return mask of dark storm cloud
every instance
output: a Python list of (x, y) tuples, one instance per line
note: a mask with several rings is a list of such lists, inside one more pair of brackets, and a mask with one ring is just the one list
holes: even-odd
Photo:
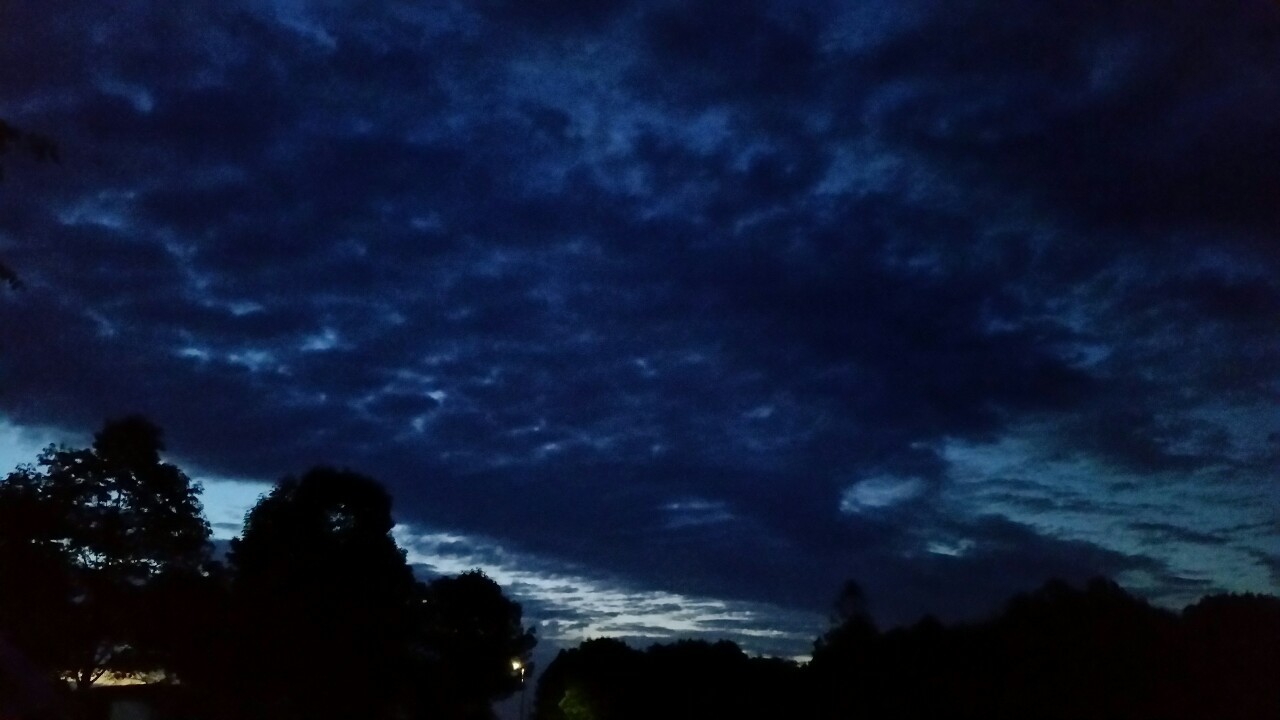
[(782, 104), (818, 85), (817, 69), (821, 58), (819, 43), (820, 19), (807, 8), (785, 11), (786, 6), (759, 0), (740, 2), (708, 0), (700, 3), (662, 4), (642, 20), (642, 34), (655, 63), (640, 72), (640, 84), (653, 80), (662, 91), (688, 103), (703, 104), (726, 98), (751, 104)]
[[(858, 517), (855, 522), (827, 516), (808, 494), (786, 491), (790, 478), (692, 467), (561, 466), (556, 467), (557, 479), (522, 470), (463, 478), (479, 495), (503, 499), (484, 505), (462, 504), (443, 513), (460, 527), (498, 526), (526, 539), (521, 546), (547, 557), (574, 557), (591, 567), (607, 567), (635, 581), (680, 593), (768, 603), (823, 613), (837, 586), (850, 575), (865, 579), (880, 619), (893, 623), (913, 620), (928, 611), (950, 619), (975, 617), (991, 609), (993, 601), (1052, 576), (1081, 581), (1097, 573), (1114, 574), (1134, 568), (1163, 572), (1157, 563), (1088, 545), (1048, 539), (1021, 525), (994, 516), (959, 522), (942, 516), (923, 498), (906, 506)], [(706, 497), (733, 497), (734, 501), (710, 502)], [(756, 578), (770, 578), (764, 586)]]
[(82, 428), (135, 409), (154, 416), (182, 456), (222, 475), (270, 479), (320, 461), (354, 466), (390, 484), (403, 519), (506, 540), (537, 554), (597, 566), (673, 591), (815, 609), (851, 575), (897, 620), (948, 603), (959, 617), (1047, 577), (1138, 571), (1176, 581), (1167, 559), (1142, 544), (1106, 549), (1032, 521), (1052, 512), (1119, 516), (1123, 503), (993, 484), (1026, 518), (958, 514), (948, 503), (955, 470), (943, 447), (997, 443), (1034, 420), (1050, 458), (1084, 456), (1106, 475), (1262, 482), (1280, 421), (1258, 401), (1275, 395), (1279, 363), (1274, 196), (1280, 177), (1267, 152), (1276, 142), (1278, 11), (1260, 2), (863, 4), (491, 2), (464, 4), (293, 2), (104, 10), (90, 4), (53, 18), (36, 3), (12, 3), (4, 19), (36, 29), (0, 50), (0, 115), (59, 139), (66, 162), (16, 173), (0, 188), (2, 253), (31, 289), (3, 298), (3, 411), (16, 423)]
[(1207, 4), (1026, 3), (1010, 8), (970, 1), (951, 6), (850, 62), (865, 83), (893, 77), (860, 103), (860, 115), (873, 131), (942, 173), (991, 192), (1005, 207), (984, 207), (994, 215), (1035, 213), (1043, 224), (1050, 217), (1063, 239), (1036, 247), (1024, 275), (1042, 287), (1098, 286), (1099, 321), (1082, 341), (1110, 349), (1094, 373), (1106, 379), (1101, 405), (1080, 414), (1079, 429), (1065, 438), (1068, 445), (1089, 447), (1125, 466), (1152, 470), (1200, 467), (1221, 461), (1220, 449), (1174, 450), (1183, 432), (1168, 427), (1168, 416), (1212, 396), (1273, 394), (1278, 309), (1272, 277), (1279, 259), (1272, 240), (1280, 225), (1267, 199), (1280, 184), (1274, 165), (1262, 160), (1279, 135), (1264, 108), (1275, 107), (1275, 8), (1264, 3)]
[(558, 33), (569, 30), (594, 29), (614, 18), (634, 3), (627, 0), (482, 0), (475, 4), (483, 16), (491, 23), (498, 25), (526, 25), (537, 30)]
[(1275, 228), (1274, 204), (1265, 201), (1280, 180), (1273, 165), (1258, 160), (1278, 138), (1268, 110), (1280, 102), (1274, 81), (1278, 31), (1274, 6), (1246, 0), (1224, 4), (1188, 0), (1160, 5), (1149, 3), (1114, 4), (1099, 0), (1076, 3), (1033, 2), (1007, 7), (985, 2), (957, 2), (887, 43), (868, 58), (865, 73), (874, 78), (892, 77), (899, 92), (870, 105), (876, 127), (966, 173), (967, 177), (1018, 182), (1075, 217), (1104, 223), (1185, 225), (1189, 223), (1252, 229)]

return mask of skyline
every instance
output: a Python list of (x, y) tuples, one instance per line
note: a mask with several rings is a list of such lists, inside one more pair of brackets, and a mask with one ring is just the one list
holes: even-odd
[(860, 582), (880, 623), (979, 617), (1048, 579), (1106, 575), (1157, 603), (1179, 606), (1209, 592), (1280, 590), (1280, 213), (1280, 164), (1280, 7), (1271, 2), (926, 2), (341, 2), (288, 0), (104, 7), (82, 0), (61, 9), (22, 0), (0, 9), (0, 26), (25, 28), (0, 44), (0, 118), (57, 141), (62, 162), (40, 165), (6, 154), (0, 193), (0, 257), (26, 284), (0, 296), (0, 456), (6, 472), (51, 440), (79, 444), (105, 419), (141, 412), (164, 428), (172, 459), (207, 486), (206, 513), (224, 540), (266, 484), (316, 465), (344, 466), (382, 481), (396, 500), (397, 538), (418, 564), (444, 573), (480, 566), (509, 588), (551, 642), (573, 643), (592, 631), (638, 638), (727, 637), (754, 651), (803, 656), (844, 580)]

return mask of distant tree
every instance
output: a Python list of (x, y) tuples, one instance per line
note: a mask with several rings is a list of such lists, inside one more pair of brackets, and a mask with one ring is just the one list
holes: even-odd
[(988, 674), (998, 676), (1003, 689), (991, 710), (998, 713), (1045, 718), (1112, 717), (1168, 717), (1168, 711), (1160, 711), (1164, 693), (1161, 688), (1175, 674), (1173, 637), (1177, 617), (1125, 592), (1117, 583), (1098, 577), (1079, 590), (1060, 580), (1050, 581), (1036, 591), (1013, 598), (1000, 616), (984, 628)]
[(831, 621), (833, 626), (814, 643), (814, 662), (819, 665), (829, 662), (844, 663), (850, 662), (853, 656), (866, 652), (879, 633), (869, 613), (865, 594), (857, 582), (849, 580), (842, 587), (832, 607)]
[(537, 642), (533, 631), (523, 627), (521, 605), (505, 597), (500, 586), (478, 569), (453, 577), (441, 577), (423, 587), (417, 620), (428, 678), (432, 685), (433, 709), (447, 717), (488, 717), (490, 704), (521, 690), (525, 678), (512, 662), (517, 661), (529, 674), (530, 653)]
[(536, 706), (536, 720), (640, 720), (650, 718), (669, 718), (673, 720), (701, 720), (705, 718), (732, 718), (744, 720), (778, 720), (813, 717), (807, 688), (803, 686), (801, 670), (795, 663), (773, 658), (750, 658), (734, 643), (726, 641), (681, 640), (670, 644), (654, 644), (642, 653), (614, 639), (596, 639), (583, 642), (579, 647), (559, 653), (539, 682)]
[(709, 642), (697, 640), (682, 640), (674, 643), (653, 645), (646, 652), (647, 678), (646, 689), (651, 697), (644, 699), (651, 709), (647, 717), (688, 718), (722, 717), (755, 718), (763, 706), (761, 701), (769, 690), (769, 681), (751, 683), (749, 659), (735, 643), (728, 641)]
[(846, 580), (832, 605), (831, 622), (837, 626), (853, 621), (861, 621), (865, 620), (870, 623), (868, 605), (865, 593), (860, 584), (853, 580)]
[(653, 690), (649, 684), (648, 671), (644, 655), (617, 639), (601, 638), (585, 641), (575, 648), (561, 651), (543, 673), (538, 685), (535, 701), (535, 720), (637, 720), (646, 717), (649, 695)]
[(1252, 594), (1222, 594), (1203, 598), (1182, 612), (1183, 638), (1188, 695), (1184, 703), (1190, 717), (1255, 718), (1280, 718), (1280, 610), (1280, 597)]
[(69, 673), (77, 686), (87, 687), (108, 671), (126, 674), (161, 669), (166, 664), (163, 651), (146, 641), (158, 628), (157, 620), (146, 612), (148, 599), (173, 578), (205, 573), (209, 555), (209, 530), (198, 498), (199, 488), (179, 468), (161, 460), (162, 434), (157, 426), (138, 416), (107, 423), (88, 449), (49, 446), (34, 465), (21, 466), (0, 482), (0, 588), (0, 630), (30, 657), (50, 671)]
[(860, 612), (837, 613), (847, 618), (817, 641), (813, 661), (805, 668), (815, 700), (811, 717), (826, 719), (920, 717), (1078, 719), (1178, 720), (1280, 718), (1280, 696), (1275, 679), (1280, 676), (1280, 598), (1258, 595), (1217, 595), (1204, 598), (1178, 615), (1133, 596), (1112, 581), (1097, 577), (1080, 589), (1058, 579), (1011, 599), (1000, 614), (981, 622), (946, 626), (932, 618), (877, 634)]

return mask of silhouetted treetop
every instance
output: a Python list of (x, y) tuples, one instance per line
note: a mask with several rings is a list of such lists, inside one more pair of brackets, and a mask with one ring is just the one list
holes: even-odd
[(124, 673), (159, 668), (164, 660), (142, 633), (144, 626), (158, 624), (142, 610), (162, 578), (203, 573), (209, 561), (209, 527), (203, 516), (198, 485), (177, 467), (162, 461), (160, 428), (138, 416), (106, 423), (91, 449), (47, 447), (34, 465), (21, 466), (0, 482), (0, 588), (23, 587), (23, 593), (0, 593), (0, 626), (48, 667), (74, 672), (79, 685), (87, 685), (108, 670)]
[(138, 465), (154, 464), (159, 462), (159, 455), (164, 449), (163, 432), (158, 426), (141, 416), (130, 416), (107, 424), (102, 430), (95, 434), (93, 446), (94, 451), (99, 457), (117, 462)]
[(1113, 582), (1099, 577), (1079, 588), (1057, 580), (1011, 599), (1001, 613), (983, 622), (946, 626), (932, 619), (877, 635), (859, 622), (844, 623), (820, 639), (808, 670), (813, 680), (821, 718), (942, 717), (1068, 719), (1074, 718), (1173, 719), (1280, 717), (1280, 693), (1276, 692), (1275, 678), (1280, 676), (1280, 599), (1257, 596), (1217, 596), (1206, 598), (1178, 615), (1132, 595)]
[(391, 497), (376, 481), (350, 471), (319, 467), (296, 478), (285, 478), (249, 512), (243, 536), (233, 541), (230, 554), (236, 666), (228, 684), (243, 702), (239, 715), (291, 719), (419, 717), (450, 718), (487, 716), (490, 703), (520, 688), (520, 677), (511, 670), (513, 658), (526, 660), (534, 644), (533, 633), (521, 625), (521, 606), (505, 597), (500, 587), (478, 570), (424, 584), (417, 580), (392, 535), (393, 524)]
[(376, 481), (352, 472), (321, 467), (310, 470), (300, 478), (285, 478), (248, 513), (242, 537), (232, 541), (229, 558), (242, 582), (261, 576), (283, 580), (280, 575), (307, 585), (349, 573), (399, 585), (406, 593), (413, 577), (390, 532), (394, 525), (391, 513), (391, 498)]
[[(238, 715), (289, 718), (383, 717), (392, 710), (402, 669), (410, 653), (410, 616), (416, 582), (391, 534), (391, 499), (376, 481), (353, 472), (320, 467), (281, 481), (249, 511), (242, 537), (232, 541), (228, 559), (232, 573), (235, 668), (229, 683), (241, 705)], [(317, 663), (326, 669), (317, 674)]]
[(614, 639), (594, 639), (558, 654), (539, 684), (535, 713), (538, 720), (637, 720), (651, 718), (698, 719), (714, 717), (777, 720), (812, 717), (810, 692), (800, 668), (794, 663), (771, 658), (750, 658), (732, 641), (680, 640), (672, 643), (652, 645), (641, 653)]

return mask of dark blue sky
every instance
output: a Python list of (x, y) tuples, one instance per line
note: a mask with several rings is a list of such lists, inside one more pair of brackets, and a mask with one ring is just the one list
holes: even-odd
[(591, 634), (729, 636), (756, 650), (802, 655), (842, 581), (857, 578), (883, 622), (974, 616), (1050, 577), (1105, 575), (1169, 605), (1222, 589), (1276, 592), (1280, 564), (1280, 6), (1263, 0), (707, 2), (592, 0), (122, 2), (15, 0), (0, 5), (0, 117), (58, 140), (64, 162), (50, 167), (7, 156), (0, 194), (0, 254), (27, 282), (0, 300), (0, 456), (12, 465), (49, 438), (82, 442), (105, 418), (141, 411), (166, 428), (172, 457), (209, 485), (208, 511), (227, 537), (261, 483), (326, 462), (374, 475), (394, 492), (403, 542), (426, 573), (486, 567), (542, 621), (542, 637), (568, 643)]

